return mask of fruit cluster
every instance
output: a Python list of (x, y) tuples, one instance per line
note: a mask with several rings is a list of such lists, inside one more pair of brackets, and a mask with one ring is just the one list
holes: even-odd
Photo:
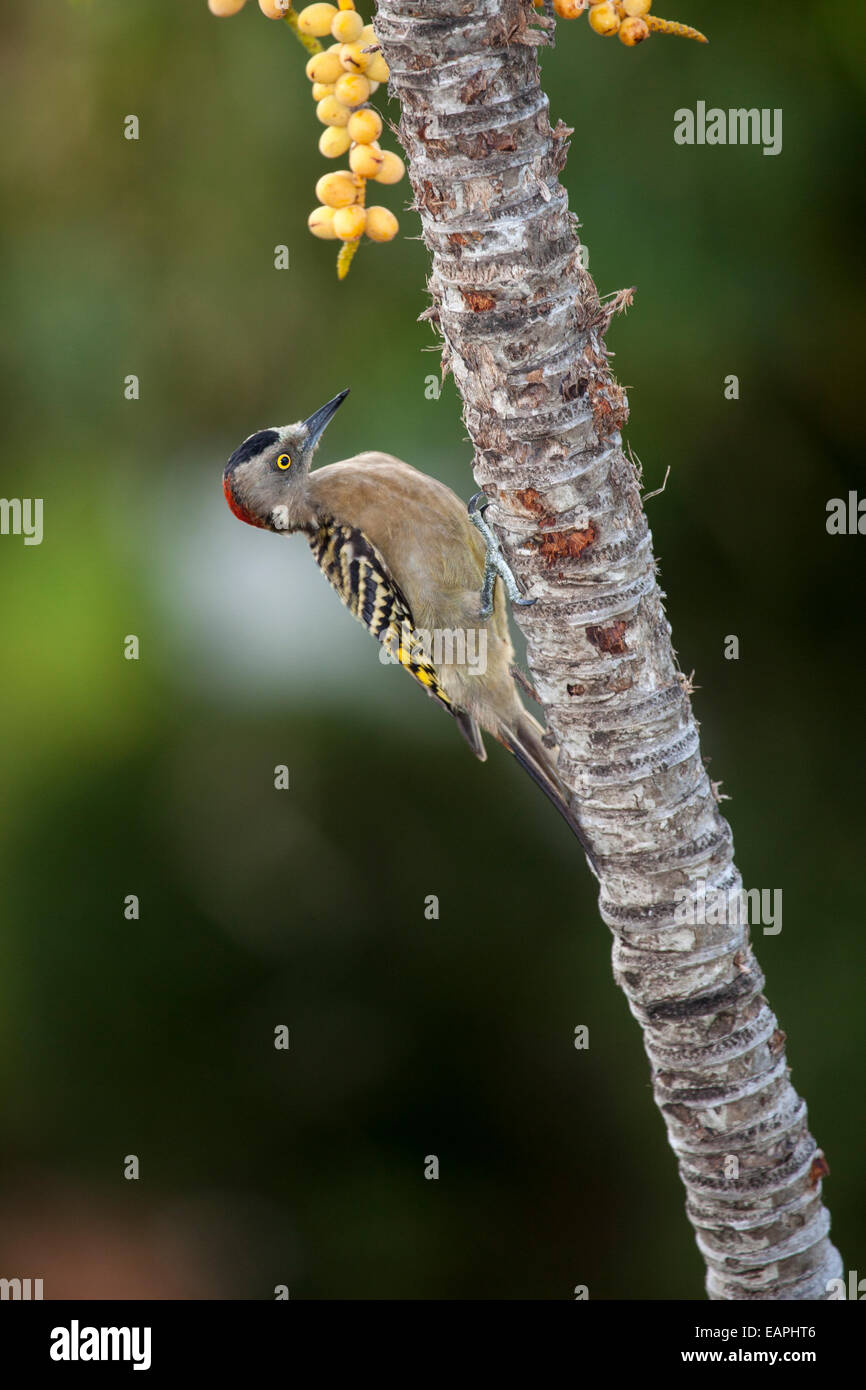
[[(321, 155), (332, 160), (347, 154), (349, 167), (323, 175), (316, 184), (317, 206), (308, 217), (308, 227), (315, 237), (342, 242), (337, 264), (338, 278), (344, 279), (363, 234), (373, 242), (390, 242), (399, 231), (397, 219), (386, 206), (367, 206), (367, 183), (396, 184), (405, 173), (403, 162), (395, 152), (383, 150), (379, 142), (383, 127), (381, 115), (369, 104), (370, 97), (389, 76), (388, 66), (382, 55), (372, 25), (364, 23), (352, 0), (338, 0), (338, 4), (312, 3), (296, 14), (288, 0), (258, 0), (260, 9), (269, 17), (285, 19), (310, 54), (306, 67), (318, 119), (325, 127), (318, 142)], [(237, 13), (247, 0), (207, 0), (213, 14), (226, 15)], [(324, 49), (320, 40), (329, 36), (335, 41)]]
[(366, 206), (367, 183), (396, 184), (404, 175), (403, 161), (394, 152), (382, 150), (379, 141), (383, 127), (380, 114), (368, 104), (371, 96), (389, 74), (372, 26), (365, 25), (352, 0), (340, 0), (340, 7), (325, 3), (311, 4), (298, 13), (299, 32), (317, 38), (332, 37), (336, 42), (309, 58), (306, 68), (319, 121), (326, 127), (319, 138), (319, 153), (331, 160), (348, 154), (348, 168), (323, 175), (316, 184), (317, 205), (307, 222), (314, 236), (343, 242), (338, 262), (338, 277), (345, 277), (361, 235), (379, 243), (392, 240), (399, 229), (396, 217), (385, 206)]
[[(588, 0), (553, 0), (554, 11), (562, 19), (574, 19), (588, 9), (588, 21), (592, 31), (605, 37), (617, 35), (625, 46), (635, 46), (650, 37), (653, 32), (682, 36), (704, 43), (708, 42), (705, 36), (690, 26), (651, 15), (652, 0), (605, 0), (601, 3), (592, 3)], [(540, 9), (545, 0), (534, 0), (536, 7)]]

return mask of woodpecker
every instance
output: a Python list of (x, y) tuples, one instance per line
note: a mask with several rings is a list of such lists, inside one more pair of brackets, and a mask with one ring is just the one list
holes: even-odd
[(523, 707), (516, 681), (527, 684), (515, 667), (505, 599), (524, 606), (536, 600), (524, 598), (483, 515), (490, 500), (478, 492), (466, 506), (446, 485), (388, 454), (371, 450), (311, 471), (311, 462), (327, 426), (349, 393), (345, 389), (303, 421), (256, 431), (234, 451), (224, 469), (223, 484), (227, 504), (235, 516), (249, 525), (283, 534), (303, 533), (323, 574), (351, 612), (452, 718), (476, 757), (483, 762), (487, 755), (481, 731), (487, 731), (508, 749), (556, 807), (582, 844), (594, 874), (597, 867), (537, 721)]

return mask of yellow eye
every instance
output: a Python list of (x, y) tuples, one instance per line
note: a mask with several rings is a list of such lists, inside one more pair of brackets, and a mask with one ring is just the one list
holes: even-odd
[(287, 470), (291, 465), (291, 459), (289, 454), (285, 453), (279, 455), (276, 461), (278, 469)]

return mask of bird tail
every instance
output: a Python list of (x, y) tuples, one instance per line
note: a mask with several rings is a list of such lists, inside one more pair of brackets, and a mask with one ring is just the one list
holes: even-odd
[(599, 873), (594, 856), (578, 819), (569, 803), (568, 794), (556, 771), (555, 764), (550, 752), (543, 742), (541, 727), (527, 711), (521, 709), (519, 716), (510, 727), (500, 726), (500, 740), (555, 807), (581, 844), (591, 868), (598, 879)]

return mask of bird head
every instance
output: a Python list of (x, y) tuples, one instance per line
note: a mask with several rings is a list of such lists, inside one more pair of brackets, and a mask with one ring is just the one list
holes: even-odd
[(306, 485), (312, 458), (326, 427), (348, 394), (348, 389), (341, 392), (306, 419), (286, 426), (261, 430), (248, 437), (231, 456), (224, 470), (223, 485), (227, 502), (234, 515), (250, 525), (276, 531), (291, 531), (307, 524), (313, 519), (306, 497)]

